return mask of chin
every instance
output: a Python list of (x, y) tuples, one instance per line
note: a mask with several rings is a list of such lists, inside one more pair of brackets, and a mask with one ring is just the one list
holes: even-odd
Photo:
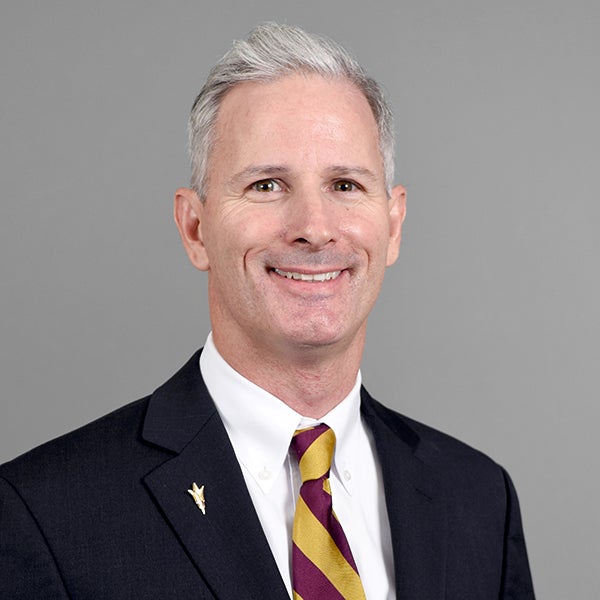
[(353, 335), (347, 328), (342, 327), (339, 323), (335, 326), (328, 324), (305, 321), (296, 328), (290, 331), (289, 326), (282, 335), (282, 339), (289, 345), (295, 346), (299, 348), (327, 348), (338, 344), (342, 344), (347, 340), (353, 340), (356, 336), (356, 330)]

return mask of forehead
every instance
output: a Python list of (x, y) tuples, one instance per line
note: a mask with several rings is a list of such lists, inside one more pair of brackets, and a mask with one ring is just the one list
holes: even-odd
[[(363, 93), (352, 83), (344, 79), (326, 79), (320, 76), (299, 74), (285, 77), (268, 83), (256, 82), (245, 82), (237, 85), (227, 93), (219, 109), (215, 130), (215, 144), (212, 150), (218, 154), (224, 153), (242, 158), (256, 152), (277, 154), (285, 151), (292, 157), (294, 153), (317, 152), (324, 160), (329, 153), (344, 151), (359, 158), (380, 162), (379, 141), (377, 126), (370, 106)], [(280, 158), (273, 155), (273, 160)]]

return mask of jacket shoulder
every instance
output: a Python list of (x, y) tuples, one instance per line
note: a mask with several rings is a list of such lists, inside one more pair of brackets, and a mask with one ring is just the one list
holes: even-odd
[(468, 486), (485, 482), (504, 488), (506, 476), (504, 469), (485, 453), (442, 431), (406, 416), (385, 406), (371, 397), (367, 392), (363, 390), (363, 412), (376, 437), (385, 431), (396, 438), (400, 438), (411, 450), (415, 457), (429, 468), (434, 470), (443, 480), (452, 481), (452, 485)]
[(32, 485), (43, 487), (45, 480), (49, 484), (72, 478), (75, 473), (93, 472), (100, 473), (115, 464), (122, 462), (124, 454), (131, 454), (140, 443), (141, 427), (148, 403), (149, 396), (123, 406), (87, 424), (57, 438), (47, 442), (0, 466), (0, 476), (16, 487)]

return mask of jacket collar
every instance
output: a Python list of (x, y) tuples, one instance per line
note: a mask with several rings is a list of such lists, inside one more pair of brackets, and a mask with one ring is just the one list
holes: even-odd
[(375, 401), (363, 387), (361, 393), (363, 417), (373, 434), (382, 470), (388, 515), (391, 529), (396, 581), (396, 600), (410, 600), (417, 598), (432, 600), (444, 598), (447, 533), (445, 499), (442, 486), (435, 471), (428, 463), (428, 454), (435, 451), (428, 442), (424, 442), (404, 418)]
[[(141, 434), (145, 441), (168, 451), (172, 456), (145, 477), (145, 484), (203, 578), (216, 596), (223, 600), (259, 599), (264, 600), (286, 598), (287, 593), (250, 498), (238, 463), (229, 439), (200, 373), (198, 351), (181, 370), (151, 396)], [(382, 469), (394, 556), (397, 600), (411, 600), (415, 598), (440, 599), (444, 597), (447, 524), (443, 490), (434, 469), (428, 464), (428, 455), (436, 450), (424, 442), (405, 419), (379, 404), (362, 387), (361, 394), (361, 412), (373, 435)], [(202, 514), (187, 491), (194, 483), (205, 488), (206, 514)]]
[[(279, 599), (287, 597), (287, 592), (255, 511), (232, 447), (226, 432), (201, 377), (197, 352), (177, 374), (155, 392), (150, 399), (141, 435), (148, 443), (165, 449), (173, 455), (145, 477), (145, 484), (201, 575), (216, 597), (224, 600), (257, 599)], [(193, 483), (204, 487), (205, 515), (201, 512), (188, 492)]]

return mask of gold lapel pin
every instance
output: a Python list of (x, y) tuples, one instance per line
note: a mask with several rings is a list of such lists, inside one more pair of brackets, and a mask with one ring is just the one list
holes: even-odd
[(189, 494), (193, 497), (194, 501), (198, 507), (202, 512), (202, 514), (205, 514), (206, 505), (204, 495), (204, 486), (198, 487), (196, 483), (193, 481), (192, 488), (187, 490)]

